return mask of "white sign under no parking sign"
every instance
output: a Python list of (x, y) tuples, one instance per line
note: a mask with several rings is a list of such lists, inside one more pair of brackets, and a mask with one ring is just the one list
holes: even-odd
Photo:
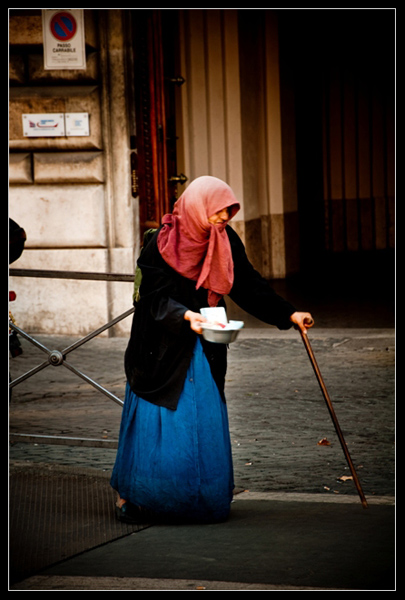
[(65, 119), (63, 113), (51, 113), (47, 114), (22, 114), (23, 124), (23, 133), (24, 137), (59, 137), (65, 135)]
[(59, 137), (68, 136), (66, 137), (86, 136), (90, 136), (89, 123), (89, 113), (67, 113), (49, 114), (46, 113), (42, 114), (22, 114), (23, 124), (23, 133), (24, 137)]

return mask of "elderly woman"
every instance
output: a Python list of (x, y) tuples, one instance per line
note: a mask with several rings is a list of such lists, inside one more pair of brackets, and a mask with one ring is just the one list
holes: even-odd
[(224, 389), (227, 360), (227, 345), (207, 342), (201, 335), (204, 320), (200, 310), (205, 307), (225, 306), (224, 296), (228, 295), (241, 308), (266, 323), (288, 330), (294, 324), (302, 328), (309, 327), (313, 320), (309, 313), (297, 312), (294, 307), (278, 295), (248, 261), (242, 241), (228, 224), (240, 207), (230, 187), (216, 177), (204, 176), (193, 181), (175, 204), (172, 214), (165, 215), (161, 226), (143, 250), (138, 262), (143, 277), (125, 358), (127, 386), (120, 431), (119, 445), (111, 482), (118, 495), (116, 510), (119, 519), (126, 522), (138, 522), (143, 519), (197, 522), (217, 522), (225, 520), (229, 515), (234, 485), (230, 438)]

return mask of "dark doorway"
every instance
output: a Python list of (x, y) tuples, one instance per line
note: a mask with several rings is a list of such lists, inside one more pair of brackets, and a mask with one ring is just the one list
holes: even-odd
[[(300, 272), (283, 283), (282, 292), (299, 306), (310, 306), (316, 317), (317, 324), (337, 322), (359, 327), (371, 322), (376, 326), (392, 327), (394, 322), (395, 290), (394, 185), (395, 87), (395, 14), (394, 10), (350, 9), (279, 10), (280, 62), (281, 84), (294, 86), (296, 129), (297, 186), (300, 234)], [(352, 318), (344, 316), (352, 306)]]
[(394, 10), (352, 9), (279, 10), (281, 73), (293, 73), (296, 116), (297, 180), (300, 225), (300, 250), (302, 267), (321, 261), (326, 265), (358, 266), (368, 264), (373, 265), (392, 260), (394, 245), (394, 159), (395, 14)]

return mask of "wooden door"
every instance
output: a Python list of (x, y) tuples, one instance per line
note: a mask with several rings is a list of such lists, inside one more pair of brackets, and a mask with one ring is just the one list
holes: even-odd
[(159, 226), (163, 215), (171, 211), (177, 196), (177, 185), (186, 178), (177, 175), (176, 141), (175, 86), (183, 81), (176, 73), (177, 11), (135, 10), (131, 11), (133, 54), (133, 81), (136, 134), (131, 138), (133, 149), (132, 156), (133, 194), (139, 196), (141, 234), (149, 228)]

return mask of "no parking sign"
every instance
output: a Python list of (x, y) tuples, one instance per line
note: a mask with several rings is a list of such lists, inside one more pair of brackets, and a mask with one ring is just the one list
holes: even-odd
[(84, 30), (83, 13), (83, 9), (66, 9), (62, 10), (54, 9), (42, 9), (44, 53), (44, 69), (48, 70), (55, 69), (78, 69), (82, 70), (86, 68), (85, 41)]

